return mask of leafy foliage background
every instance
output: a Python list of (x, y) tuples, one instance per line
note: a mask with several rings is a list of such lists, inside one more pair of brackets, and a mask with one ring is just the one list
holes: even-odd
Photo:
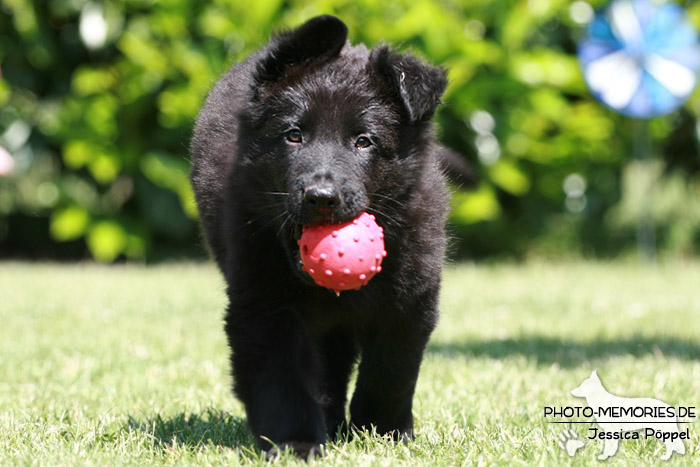
[[(352, 43), (391, 43), (448, 67), (450, 84), (437, 119), (442, 140), (476, 166), (482, 180), (474, 192), (455, 189), (451, 227), (455, 240), (454, 253), (462, 257), (611, 256), (633, 251), (636, 216), (649, 183), (655, 183), (652, 213), (661, 250), (667, 255), (693, 255), (700, 246), (699, 91), (678, 113), (651, 121), (648, 132), (655, 152), (650, 163), (632, 160), (632, 134), (646, 129), (605, 109), (589, 96), (576, 62), (576, 40), (584, 30), (577, 12), (589, 12), (588, 3), (557, 0), (404, 0), (381, 2), (367, 0), (281, 1), (112, 0), (108, 2), (0, 0), (0, 145), (13, 155), (17, 165), (13, 176), (0, 179), (0, 257), (91, 258), (107, 262), (123, 259), (153, 260), (205, 254), (197, 230), (197, 214), (188, 182), (188, 144), (193, 122), (209, 88), (226, 69), (258, 48), (277, 29), (294, 26), (319, 13), (336, 14), (348, 24)], [(108, 30), (103, 47), (88, 49), (81, 38), (80, 23), (91, 12), (100, 12)], [(683, 2), (696, 24), (700, 25), (700, 2)]]

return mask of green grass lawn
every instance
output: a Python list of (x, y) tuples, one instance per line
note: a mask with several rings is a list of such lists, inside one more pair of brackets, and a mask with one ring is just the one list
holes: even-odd
[[(326, 457), (313, 464), (354, 465), (572, 464), (595, 465), (603, 442), (588, 442), (571, 460), (557, 445), (557, 437), (568, 425), (545, 423), (543, 407), (585, 404), (568, 393), (596, 368), (607, 389), (619, 395), (654, 397), (675, 405), (700, 405), (700, 263), (678, 263), (643, 269), (635, 264), (568, 263), (488, 266), (459, 265), (447, 268), (442, 304), (443, 315), (424, 360), (414, 403), (416, 442), (398, 445), (371, 434), (328, 446)], [(245, 464), (262, 462), (246, 426), (242, 405), (231, 395), (227, 348), (222, 327), (223, 283), (213, 266), (180, 264), (152, 267), (0, 263), (0, 463), (52, 465), (105, 464)], [(636, 465), (657, 463), (663, 444), (655, 440), (623, 441), (609, 465)], [(690, 426), (685, 456), (674, 455), (669, 465), (699, 464), (700, 422)], [(589, 425), (570, 425), (583, 439)], [(288, 454), (278, 461), (284, 464), (298, 463)]]

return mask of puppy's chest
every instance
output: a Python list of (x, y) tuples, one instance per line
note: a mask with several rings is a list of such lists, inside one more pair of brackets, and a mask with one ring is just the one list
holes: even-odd
[(371, 292), (342, 292), (338, 298), (332, 291), (318, 290), (319, 295), (299, 303), (297, 308), (301, 316), (307, 324), (308, 328), (312, 334), (321, 335), (334, 328), (341, 327), (349, 330), (354, 329), (360, 329), (372, 324), (380, 314), (386, 315), (388, 310), (382, 311), (377, 301)]

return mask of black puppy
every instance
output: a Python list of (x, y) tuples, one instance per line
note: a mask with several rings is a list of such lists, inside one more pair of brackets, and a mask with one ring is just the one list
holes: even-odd
[[(438, 296), (445, 243), (444, 223), (449, 203), (439, 160), (444, 149), (435, 142), (430, 121), (446, 85), (445, 71), (384, 47), (373, 49), (348, 44), (346, 26), (334, 16), (318, 16), (292, 31), (277, 35), (266, 47), (231, 69), (212, 90), (198, 119), (192, 142), (192, 180), (207, 242), (227, 282), (228, 306), (225, 329), (231, 349), (235, 393), (244, 402), (250, 427), (264, 450), (288, 446), (304, 457), (346, 427), (375, 427), (379, 433), (390, 433), (396, 438), (411, 438), (413, 433), (412, 400), (424, 349), (438, 318)], [(303, 225), (343, 222), (365, 211), (373, 213), (385, 232), (386, 256), (382, 271), (363, 289), (336, 294), (315, 285), (301, 269), (297, 243)], [(350, 425), (345, 418), (347, 385), (354, 365), (359, 360), (359, 374), (350, 406)]]

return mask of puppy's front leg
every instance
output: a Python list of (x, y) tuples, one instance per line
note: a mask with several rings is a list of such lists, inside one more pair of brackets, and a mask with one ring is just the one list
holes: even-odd
[(394, 439), (413, 439), (412, 400), (424, 350), (432, 329), (416, 329), (412, 326), (418, 323), (394, 323), (393, 327), (385, 327), (365, 337), (362, 343), (362, 355), (356, 387), (351, 403), (351, 425), (360, 428), (365, 427), (370, 429), (373, 424), (380, 434), (391, 433)]
[(347, 395), (347, 389), (354, 364), (359, 350), (356, 345), (353, 335), (341, 329), (337, 329), (327, 334), (321, 341), (319, 347), (322, 360), (322, 368), (323, 406), (328, 437), (332, 439), (347, 432), (348, 427), (345, 414)]
[(235, 391), (245, 406), (249, 425), (261, 448), (274, 454), (273, 444), (281, 448), (290, 447), (301, 457), (320, 453), (320, 445), (325, 441), (326, 429), (322, 411), (318, 401), (318, 356), (304, 324), (295, 311), (287, 309), (271, 312), (258, 309), (252, 310), (237, 308), (231, 304), (226, 319), (226, 331), (232, 351), (231, 357)]

